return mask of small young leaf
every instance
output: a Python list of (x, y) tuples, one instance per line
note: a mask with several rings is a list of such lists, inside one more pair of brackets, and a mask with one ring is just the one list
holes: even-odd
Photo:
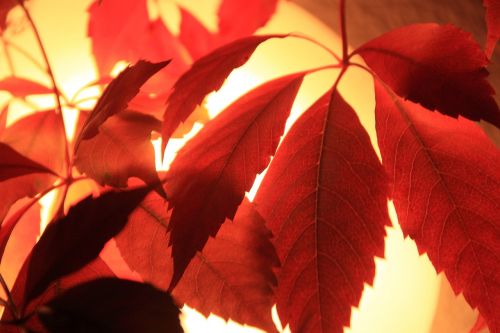
[(128, 216), (138, 205), (151, 189), (148, 188), (140, 188), (124, 192), (108, 192), (95, 199), (91, 197), (85, 199), (69, 210), (68, 215), (50, 224), (33, 250), (26, 262), (14, 288), (22, 304), (27, 305), (29, 301), (42, 294), (52, 282), (79, 269), (98, 256), (106, 242), (120, 232), (127, 222)]
[(56, 175), (54, 172), (42, 165), (24, 156), (18, 152), (8, 145), (0, 142), (0, 182), (8, 179), (28, 174), (35, 173), (48, 173)]
[(492, 55), (498, 40), (500, 37), (500, 0), (483, 0), (484, 5), (486, 8), (486, 20), (488, 31), (487, 40), (485, 50), (486, 55), (491, 58)]
[(320, 99), (298, 119), (285, 138), (272, 162), (255, 199), (256, 206), (275, 236), (273, 240), (282, 266), (279, 272), (276, 293), (277, 310), (283, 325), (290, 324), (291, 332), (343, 332), (343, 326), (349, 326), (352, 307), (359, 304), (365, 283), (372, 284), (375, 273), (375, 256), (383, 257), (384, 253), (385, 226), (390, 224), (387, 211), (387, 183), (384, 171), (374, 151), (367, 133), (360, 123), (353, 110), (336, 91), (332, 96), (328, 93)]
[(298, 73), (279, 78), (259, 86), (233, 103), (215, 119), (210, 122), (191, 140), (183, 148), (178, 154), (167, 174), (165, 188), (170, 200), (169, 205), (173, 210), (170, 223), (171, 233), (172, 255), (174, 259), (174, 273), (170, 288), (176, 285), (185, 269), (196, 252), (201, 250), (210, 236), (215, 236), (221, 225), (227, 218), (232, 219), (244, 196), (245, 191), (249, 191), (257, 175), (266, 168), (277, 147), (292, 105), (305, 73)]
[(99, 133), (93, 138), (81, 142), (75, 158), (75, 165), (80, 172), (84, 173), (102, 185), (106, 184), (116, 187), (126, 187), (128, 177), (138, 177), (148, 184), (152, 185), (160, 182), (155, 166), (155, 155), (153, 146), (150, 140), (152, 130), (160, 132), (161, 124), (156, 118), (143, 114), (129, 111), (125, 111), (115, 116), (110, 118), (100, 126)]
[[(240, 0), (223, 0), (219, 8), (218, 17), (219, 34), (227, 40), (229, 40), (244, 37), (251, 35), (259, 28), (265, 25), (274, 13), (278, 2), (277, 0), (254, 0), (250, 1)], [(242, 9), (244, 10), (245, 20), (240, 20), (241, 16)]]
[(431, 111), (436, 110), (442, 113), (456, 118), (460, 115), (469, 119), (477, 121), (483, 119), (500, 128), (500, 111), (493, 97), (494, 91), (486, 79), (488, 60), (477, 43), (473, 40), (471, 35), (451, 25), (417, 24), (394, 30), (370, 41), (354, 52), (362, 56), (372, 70), (400, 96), (420, 104)]
[(163, 151), (172, 134), (180, 124), (188, 118), (188, 117), (203, 100), (207, 94), (220, 88), (230, 73), (235, 69), (245, 64), (258, 46), (262, 43), (271, 38), (283, 38), (287, 36), (283, 35), (265, 35), (263, 36), (255, 36), (244, 38), (223, 46), (215, 50), (209, 54), (197, 60), (188, 71), (179, 78), (175, 84), (167, 102), (167, 107), (164, 114), (164, 119), (162, 133), (162, 151)]
[(463, 118), (454, 120), (429, 111), (414, 103), (400, 99), (380, 84), (376, 82), (376, 115), (378, 140), (384, 164), (393, 184), (392, 194), (399, 222), (404, 234), (415, 240), (420, 253), (426, 253), (438, 272), (444, 271), (455, 293), (462, 292), (471, 307), (478, 307), (492, 332), (498, 332), (500, 328), (498, 313), (500, 306), (500, 271), (498, 267), (500, 252), (500, 217), (499, 213), (500, 191), (500, 152), (477, 125)]
[(53, 91), (45, 86), (44, 86), (39, 83), (26, 79), (17, 77), (8, 77), (0, 80), (0, 91), (7, 91), (13, 95), (17, 97), (26, 97), (27, 95), (44, 94), (49, 94)]
[(147, 284), (113, 278), (103, 278), (75, 286), (38, 309), (37, 313), (44, 325), (53, 333), (82, 332), (108, 332), (183, 333), (179, 318), (180, 311), (174, 303), (170, 295)]
[(134, 65), (125, 69), (108, 86), (104, 91), (90, 115), (87, 119), (76, 141), (75, 148), (75, 152), (77, 152), (81, 140), (87, 140), (92, 138), (97, 135), (99, 128), (108, 118), (125, 110), (128, 104), (139, 92), (140, 87), (152, 76), (167, 65), (170, 61), (158, 63), (151, 63), (147, 61), (141, 60)]

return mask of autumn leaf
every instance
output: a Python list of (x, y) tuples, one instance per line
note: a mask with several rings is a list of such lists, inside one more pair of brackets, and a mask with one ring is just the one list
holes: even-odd
[(392, 194), (399, 222), (405, 235), (409, 235), (416, 242), (420, 253), (426, 253), (438, 272), (444, 271), (455, 293), (463, 292), (465, 298), (472, 307), (477, 307), (486, 320), (492, 332), (499, 332), (498, 310), (500, 306), (500, 272), (497, 267), (500, 254), (500, 236), (499, 201), (500, 175), (498, 166), (500, 162), (500, 152), (477, 125), (463, 118), (455, 120), (428, 111), (416, 104), (399, 99), (380, 84), (376, 82), (376, 110), (377, 134), (384, 165), (393, 183)]
[(154, 87), (152, 91), (157, 92), (167, 91), (179, 76), (187, 69), (190, 59), (186, 59), (186, 51), (178, 39), (170, 32), (161, 19), (150, 20), (146, 0), (107, 0), (101, 3), (95, 0), (89, 9), (90, 18), (88, 28), (88, 34), (92, 43), (92, 48), (101, 76), (109, 75), (116, 64), (120, 61), (134, 63), (143, 58), (153, 62), (159, 62), (165, 59), (173, 59), (174, 65), (167, 68), (160, 73), (161, 80), (154, 82)]
[(259, 86), (233, 103), (216, 118), (210, 122), (191, 140), (179, 152), (167, 173), (165, 187), (169, 200), (169, 207), (173, 209), (170, 224), (171, 233), (172, 255), (174, 259), (174, 273), (170, 288), (176, 285), (188, 264), (197, 251), (201, 250), (210, 236), (214, 236), (226, 218), (232, 219), (238, 206), (243, 199), (245, 191), (249, 191), (257, 175), (266, 168), (277, 147), (292, 105), (302, 81), (305, 73), (298, 73), (279, 78)]
[(52, 89), (33, 81), (26, 79), (18, 77), (8, 77), (0, 80), (0, 90), (7, 91), (14, 96), (23, 98), (29, 95), (44, 94), (48, 94), (52, 93)]
[(0, 142), (0, 181), (3, 181), (12, 178), (28, 174), (35, 173), (50, 173), (57, 176), (54, 172), (42, 165), (26, 157), (19, 153), (8, 145)]
[(128, 104), (139, 92), (140, 87), (152, 76), (167, 65), (169, 61), (158, 63), (153, 63), (141, 60), (134, 65), (123, 70), (108, 86), (104, 91), (90, 115), (87, 119), (75, 143), (75, 152), (77, 153), (78, 148), (81, 141), (90, 139), (94, 137), (98, 134), (99, 128), (108, 118), (125, 110)]
[(192, 14), (187, 10), (181, 7), (180, 8), (181, 20), (179, 36), (179, 39), (188, 51), (192, 59), (196, 60), (207, 54), (207, 53), (220, 46), (221, 42), (217, 35), (212, 33)]
[(84, 173), (102, 185), (106, 184), (116, 187), (126, 187), (128, 177), (138, 177), (148, 184), (159, 184), (159, 180), (155, 165), (155, 155), (153, 146), (150, 140), (152, 131), (160, 131), (162, 123), (152, 116), (130, 111), (124, 111), (108, 119), (100, 126), (98, 134), (92, 138), (81, 142), (75, 158), (75, 165), (80, 172)]
[(426, 24), (417, 24), (394, 30), (366, 43), (354, 52), (362, 56), (371, 69), (400, 96), (420, 104), (430, 110), (437, 110), (442, 113), (456, 118), (460, 115), (469, 119), (477, 121), (483, 119), (500, 128), (500, 112), (493, 97), (494, 91), (486, 79), (488, 73), (485, 67), (490, 63), (478, 44), (473, 40), (471, 35), (451, 25), (440, 25), (432, 23)]
[[(276, 0), (255, 0), (251, 1), (237, 0), (223, 0), (220, 5), (218, 12), (218, 20), (219, 34), (224, 37), (224, 39), (229, 40), (244, 37), (251, 35), (259, 28), (265, 25), (274, 13), (276, 9), (278, 1)], [(237, 18), (241, 17), (243, 7), (245, 19), (242, 20)]]
[(221, 47), (194, 62), (191, 68), (177, 80), (169, 97), (167, 103), (167, 107), (164, 113), (162, 135), (162, 150), (163, 152), (172, 134), (181, 123), (185, 121), (194, 110), (197, 105), (200, 105), (207, 94), (220, 88), (228, 76), (234, 69), (239, 67), (246, 63), (251, 55), (260, 44), (271, 38), (282, 38), (287, 37), (284, 35), (266, 35), (262, 36), (253, 36), (241, 39)]
[(43, 323), (53, 333), (74, 332), (133, 332), (156, 333), (164, 332), (179, 333), (183, 332), (179, 319), (180, 311), (174, 303), (170, 295), (149, 285), (132, 281), (113, 278), (102, 278), (73, 287), (38, 309), (37, 313)]
[(271, 316), (271, 310), (274, 303), (274, 294), (273, 289), (276, 285), (276, 279), (271, 269), (280, 264), (273, 246), (270, 240), (272, 236), (261, 217), (250, 202), (246, 200), (241, 204), (232, 223), (226, 223), (222, 226), (215, 239), (209, 239), (202, 253), (197, 253), (189, 265), (179, 283), (173, 291), (173, 297), (189, 305), (208, 317), (211, 312), (227, 320), (231, 319), (242, 324), (247, 324), (260, 328), (267, 332), (277, 332)]
[(17, 280), (13, 291), (19, 304), (27, 305), (29, 301), (42, 294), (53, 281), (73, 272), (79, 269), (98, 256), (105, 243), (121, 231), (127, 222), (128, 216), (149, 192), (150, 188), (139, 188), (124, 192), (108, 192), (95, 199), (90, 196), (71, 208), (66, 216), (52, 223), (48, 226), (27, 260)]
[(290, 324), (291, 332), (343, 332), (343, 326), (349, 326), (352, 307), (359, 304), (365, 283), (372, 285), (375, 273), (374, 256), (384, 256), (384, 227), (390, 224), (387, 211), (387, 185), (384, 171), (374, 151), (367, 133), (360, 123), (353, 110), (336, 91), (332, 96), (328, 92), (298, 119), (283, 141), (256, 195), (256, 206), (274, 235), (273, 242), (281, 262), (276, 293), (277, 310), (283, 325)]
[(9, 110), (9, 103), (6, 103), (0, 111), (0, 136), (1, 138), (2, 134), (6, 127), (7, 123), (8, 116)]
[(35, 173), (13, 178), (0, 182), (0, 193), (2, 193), (2, 200), (0, 200), (0, 221), (2, 221), (13, 203), (24, 197), (36, 195), (52, 185), (56, 179), (53, 174), (62, 174), (64, 170), (64, 131), (61, 125), (61, 119), (53, 110), (49, 111), (38, 112), (21, 119), (2, 131), (0, 137), (0, 142), (8, 145), (27, 158), (52, 171), (51, 173)]
[[(258, 327), (268, 332), (276, 332), (271, 316), (271, 309), (274, 303), (272, 287), (277, 283), (271, 269), (279, 263), (270, 239), (271, 235), (265, 226), (264, 222), (248, 200), (245, 200), (239, 208), (233, 223), (224, 223), (215, 239), (209, 239), (202, 252), (195, 255), (183, 276), (173, 291), (174, 298), (181, 303), (185, 303), (199, 311), (206, 316), (213, 313), (227, 320), (231, 319), (240, 323)], [(130, 216), (130, 221), (124, 229), (116, 238), (117, 245), (130, 268), (139, 273), (144, 280), (162, 289), (167, 287), (172, 274), (171, 249), (168, 245), (168, 235), (167, 231), (170, 215), (166, 209), (166, 202), (155, 193), (150, 193), (147, 197)]]
[(483, 3), (486, 9), (486, 21), (488, 29), (487, 40), (485, 50), (486, 54), (490, 59), (492, 55), (498, 40), (500, 37), (500, 1), (496, 0), (483, 0)]

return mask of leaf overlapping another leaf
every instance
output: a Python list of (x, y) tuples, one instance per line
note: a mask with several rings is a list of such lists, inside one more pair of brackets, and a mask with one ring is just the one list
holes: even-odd
[(169, 207), (173, 209), (170, 222), (172, 251), (174, 262), (174, 272), (170, 288), (176, 285), (186, 267), (197, 251), (201, 250), (210, 236), (215, 236), (221, 225), (227, 218), (232, 219), (245, 194), (252, 186), (256, 176), (266, 168), (277, 147), (293, 103), (304, 76), (305, 72), (290, 75), (273, 80), (258, 87), (234, 102), (216, 118), (210, 122), (191, 140), (181, 149), (166, 176), (165, 188), (169, 198)]
[(330, 92), (320, 99), (297, 120), (283, 141), (255, 197), (256, 205), (275, 237), (273, 241), (282, 265), (278, 272), (278, 286), (276, 290), (277, 311), (283, 324), (290, 324), (291, 332), (343, 332), (343, 326), (349, 326), (352, 306), (358, 305), (365, 283), (372, 284), (375, 273), (374, 256), (384, 256), (384, 227), (390, 224), (387, 212), (387, 184), (384, 171), (374, 151), (367, 133), (360, 123), (354, 111), (342, 98), (337, 91), (330, 96)]
[(500, 254), (500, 221), (499, 217), (500, 187), (500, 152), (477, 125), (463, 118), (453, 120), (429, 111), (414, 103), (400, 99), (380, 83), (376, 83), (376, 115), (378, 140), (385, 167), (391, 178), (393, 185), (392, 194), (399, 222), (404, 233), (414, 239), (420, 252), (426, 252), (438, 272), (444, 271), (455, 292), (463, 292), (466, 299), (472, 307), (477, 307), (486, 320), (491, 332), (499, 332), (500, 326), (498, 315), (500, 308), (500, 273), (498, 269)]
[(431, 111), (436, 110), (442, 113), (456, 118), (460, 115), (469, 119), (478, 121), (483, 119), (500, 128), (500, 111), (493, 97), (494, 91), (486, 79), (488, 60), (478, 44), (473, 40), (471, 35), (451, 25), (440, 25), (432, 23), (411, 25), (391, 31), (366, 43), (353, 53), (359, 54), (376, 74), (400, 96), (420, 104)]
[[(202, 252), (195, 255), (189, 264), (184, 275), (172, 292), (175, 299), (196, 309), (206, 316), (213, 313), (227, 320), (231, 319), (240, 323), (258, 327), (270, 333), (276, 330), (271, 317), (271, 311), (274, 301), (273, 287), (276, 282), (272, 269), (278, 261), (270, 239), (271, 235), (260, 216), (249, 201), (244, 201), (238, 209), (234, 221), (223, 225), (215, 239), (209, 239)], [(131, 215), (129, 223), (116, 238), (117, 245), (130, 268), (139, 273), (144, 280), (162, 289), (168, 286), (173, 270), (167, 230), (170, 216), (166, 209), (166, 202), (154, 192), (147, 197)]]
[(162, 152), (165, 148), (167, 143), (177, 127), (188, 118), (190, 114), (194, 111), (197, 105), (200, 105), (207, 94), (220, 88), (230, 73), (235, 69), (245, 64), (258, 46), (271, 38), (283, 38), (287, 35), (266, 35), (262, 36), (253, 36), (240, 39), (219, 48), (199, 59), (194, 63), (190, 69), (177, 80), (167, 101), (167, 107), (164, 114), (162, 134)]

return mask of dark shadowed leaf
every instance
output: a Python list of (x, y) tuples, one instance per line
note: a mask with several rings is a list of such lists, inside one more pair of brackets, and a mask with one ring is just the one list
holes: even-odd
[(167, 107), (165, 111), (162, 133), (162, 152), (172, 134), (181, 123), (185, 121), (188, 117), (203, 100), (207, 94), (220, 88), (228, 76), (234, 69), (239, 67), (246, 63), (257, 47), (263, 42), (271, 38), (284, 38), (286, 35), (267, 35), (263, 36), (254, 36), (241, 39), (226, 45), (197, 60), (187, 72), (181, 76), (175, 84), (167, 102)]
[(86, 332), (106, 332), (179, 333), (183, 332), (179, 319), (180, 312), (169, 294), (146, 284), (113, 278), (103, 278), (75, 286), (38, 309), (37, 313), (44, 325), (53, 333)]
[(42, 294), (52, 282), (79, 269), (98, 256), (106, 242), (120, 232), (127, 222), (128, 216), (138, 205), (151, 189), (145, 188), (138, 189), (122, 192), (108, 192), (97, 198), (88, 197), (69, 210), (68, 215), (50, 224), (33, 250), (26, 262), (14, 288), (14, 293), (21, 304), (27, 305), (29, 301)]
[(107, 86), (90, 115), (87, 119), (76, 141), (75, 148), (77, 152), (81, 140), (87, 140), (92, 138), (97, 135), (99, 128), (108, 118), (125, 110), (128, 104), (139, 92), (140, 87), (152, 76), (167, 65), (169, 61), (158, 63), (153, 63), (141, 60), (134, 65), (129, 67), (123, 71)]
[(26, 97), (27, 95), (44, 94), (48, 94), (53, 93), (51, 89), (36, 82), (26, 79), (18, 77), (8, 77), (0, 80), (0, 91), (7, 91), (13, 95), (17, 97)]
[[(173, 291), (173, 295), (178, 302), (187, 304), (207, 316), (213, 313), (227, 320), (231, 319), (240, 323), (258, 327), (268, 332), (275, 332), (275, 328), (271, 317), (271, 308), (274, 303), (272, 288), (275, 284), (275, 278), (271, 270), (278, 262), (274, 249), (270, 240), (271, 234), (266, 228), (262, 219), (248, 201), (244, 201), (238, 210), (233, 223), (224, 223), (215, 239), (209, 239), (202, 253), (197, 253), (190, 263), (183, 277)], [(129, 222), (122, 232), (116, 237), (116, 242), (129, 267), (140, 274), (144, 281), (152, 283), (162, 289), (167, 287), (172, 275), (171, 249), (168, 244), (168, 235), (167, 231), (170, 215), (166, 209), (167, 203), (153, 191), (130, 216)]]
[(491, 57), (492, 55), (498, 40), (500, 37), (500, 0), (483, 0), (484, 5), (486, 8), (486, 20), (488, 31), (487, 40), (486, 44), (485, 51), (488, 57)]
[[(46, 111), (33, 114), (19, 120), (0, 133), (0, 142), (5, 143), (27, 158), (53, 171), (52, 173), (63, 174), (64, 168), (64, 133), (59, 116), (53, 111)], [(1, 195), (0, 206), (0, 221), (2, 221), (13, 203), (22, 198), (28, 196), (33, 196), (42, 191), (53, 184), (56, 179), (53, 174), (47, 173), (33, 173), (33, 174), (16, 177), (0, 182), (0, 191)]]
[(488, 73), (485, 68), (489, 62), (479, 45), (475, 42), (470, 34), (450, 25), (430, 24), (416, 24), (391, 31), (365, 44), (354, 52), (362, 56), (371, 69), (400, 96), (420, 104), (431, 111), (436, 110), (442, 113), (456, 118), (460, 115), (475, 121), (482, 119), (491, 123), (500, 128), (500, 112), (493, 97), (494, 91), (486, 79)]
[(378, 140), (384, 163), (393, 183), (392, 195), (400, 224), (404, 233), (416, 241), (420, 253), (426, 252), (438, 272), (444, 271), (455, 293), (462, 292), (471, 307), (478, 307), (492, 332), (498, 332), (500, 328), (498, 313), (500, 306), (500, 271), (497, 266), (500, 255), (500, 217), (499, 213), (500, 189), (500, 152), (477, 125), (463, 118), (455, 120), (427, 111), (420, 106), (392, 95), (381, 84), (376, 83), (376, 115)]
[(49, 169), (42, 165), (34, 161), (27, 158), (15, 150), (8, 145), (0, 142), (0, 182), (8, 179), (28, 174), (35, 173), (50, 173), (55, 175), (55, 173)]
[[(239, 0), (223, 0), (219, 8), (218, 15), (219, 20), (218, 23), (220, 35), (226, 39), (232, 39), (244, 37), (252, 34), (259, 28), (265, 25), (270, 18), (275, 12), (278, 0), (255, 0), (251, 1)], [(241, 19), (242, 11), (243, 9), (245, 19)]]
[(174, 259), (174, 272), (171, 287), (175, 286), (195, 253), (203, 248), (209, 236), (215, 236), (221, 225), (227, 218), (232, 219), (244, 196), (245, 191), (249, 191), (257, 175), (266, 168), (277, 147), (294, 100), (303, 79), (305, 73), (298, 73), (279, 78), (259, 86), (233, 103), (216, 118), (208, 123), (193, 139), (188, 142), (178, 154), (167, 174), (165, 188), (169, 198), (169, 207), (173, 209), (170, 225), (171, 233), (172, 255)]
[(106, 184), (116, 187), (126, 187), (128, 177), (137, 177), (149, 184), (158, 184), (159, 180), (155, 165), (155, 155), (153, 146), (150, 140), (152, 131), (160, 131), (162, 123), (152, 116), (130, 111), (125, 111), (115, 116), (110, 118), (100, 126), (98, 134), (92, 138), (81, 142), (75, 157), (75, 165), (80, 172), (84, 173), (102, 185)]
[(352, 307), (359, 304), (365, 283), (372, 284), (375, 273), (375, 256), (383, 257), (384, 253), (385, 226), (390, 224), (387, 211), (387, 185), (384, 171), (374, 151), (367, 133), (360, 123), (353, 109), (336, 93), (330, 98), (329, 92), (319, 100), (299, 118), (285, 138), (272, 162), (255, 199), (256, 206), (274, 235), (273, 241), (282, 266), (278, 274), (278, 286), (276, 292), (277, 311), (283, 325), (290, 324), (291, 332), (321, 332), (326, 333), (343, 332), (343, 326), (349, 326)]

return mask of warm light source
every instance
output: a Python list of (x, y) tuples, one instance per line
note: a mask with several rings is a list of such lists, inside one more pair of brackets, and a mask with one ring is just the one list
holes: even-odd
[[(354, 333), (369, 332), (400, 332), (415, 333), (428, 332), (432, 323), (440, 281), (426, 256), (420, 257), (413, 242), (409, 240), (404, 240), (392, 209), (391, 217), (396, 226), (388, 230), (386, 245), (386, 259), (377, 259), (377, 271), (374, 287), (366, 287), (359, 309), (353, 311), (351, 327), (345, 331)], [(65, 95), (72, 96), (81, 87), (97, 78), (91, 56), (89, 41), (86, 37), (87, 16), (85, 11), (91, 1), (44, 0), (31, 2), (30, 8), (42, 36), (58, 82)], [(210, 115), (214, 116), (232, 101), (245, 92), (266, 80), (288, 73), (329, 64), (335, 60), (328, 53), (308, 41), (291, 38), (283, 40), (274, 40), (261, 46), (245, 66), (233, 72), (221, 90), (207, 97), (206, 102)], [(294, 4), (282, 1), (272, 22), (258, 33), (283, 33), (294, 32), (308, 35), (335, 49), (340, 51), (340, 40), (332, 31), (318, 20)], [(372, 140), (376, 144), (373, 114), (374, 103), (372, 81), (368, 75), (356, 69), (350, 69), (339, 88), (349, 103), (356, 109)], [(334, 69), (317, 73), (306, 78), (293, 107), (292, 115), (287, 127), (317, 98), (327, 90), (337, 74)], [(185, 327), (191, 332), (251, 332), (248, 328), (232, 323), (228, 325), (222, 320), (212, 316), (207, 320), (187, 307), (183, 315)], [(204, 1), (202, 8), (198, 1), (179, 0), (186, 8), (190, 9), (213, 30), (217, 1)], [(19, 70), (19, 75), (46, 81), (46, 77), (18, 56), (15, 65)], [(167, 159), (171, 161), (177, 149), (201, 127), (197, 125), (185, 139), (172, 139), (167, 149)], [(29, 50), (37, 50), (29, 31), (23, 31), (15, 39)], [(165, 18), (171, 16), (174, 27), (178, 16), (172, 1), (162, 1)], [(66, 110), (67, 128), (74, 128), (75, 117), (70, 121), (71, 110)], [(99, 91), (89, 90), (82, 97), (96, 96)], [(51, 199), (46, 199), (45, 206), (50, 206)], [(251, 191), (250, 198), (255, 194), (256, 186)]]

